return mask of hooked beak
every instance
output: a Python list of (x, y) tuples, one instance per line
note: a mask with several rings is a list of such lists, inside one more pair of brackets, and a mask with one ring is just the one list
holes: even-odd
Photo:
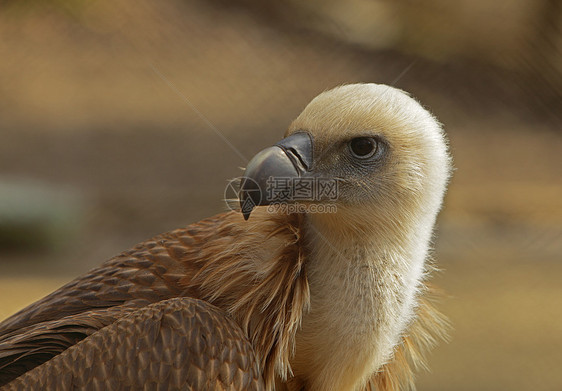
[(241, 184), (239, 195), (241, 210), (246, 221), (248, 219), (254, 207), (270, 205), (276, 202), (284, 201), (288, 202), (292, 201), (290, 185), (293, 180), (307, 175), (311, 169), (313, 158), (313, 144), (310, 134), (303, 132), (298, 132), (282, 140), (274, 146), (265, 149), (256, 154), (247, 165)]

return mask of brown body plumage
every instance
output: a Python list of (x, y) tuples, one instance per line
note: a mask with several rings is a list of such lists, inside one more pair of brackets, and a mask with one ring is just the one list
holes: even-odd
[[(275, 389), (279, 390), (356, 389), (396, 390), (413, 385), (413, 370), (422, 365), (424, 352), (443, 336), (443, 318), (430, 304), (431, 289), (423, 283), (429, 268), (425, 263), (428, 241), (448, 175), (448, 159), (444, 150), (438, 152), (443, 168), (435, 185), (439, 193), (426, 201), (418, 195), (427, 186), (433, 186), (434, 178), (428, 178), (429, 185), (418, 181), (417, 175), (433, 175), (432, 167), (426, 173), (423, 161), (415, 161), (413, 167), (420, 171), (401, 174), (395, 166), (393, 177), (406, 182), (398, 191), (410, 188), (416, 198), (413, 202), (407, 194), (395, 196), (393, 200), (378, 198), (384, 208), (421, 207), (421, 216), (395, 213), (399, 221), (388, 220), (382, 211), (370, 207), (365, 196), (343, 189), (341, 208), (333, 215), (286, 214), (257, 208), (247, 222), (240, 213), (228, 212), (156, 237), (118, 256), (16, 314), (0, 324), (0, 386), (20, 377), (8, 385), (6, 389), (24, 389), (36, 384), (55, 386), (93, 384), (124, 388), (147, 384), (173, 385), (185, 389)], [(301, 130), (309, 131), (318, 145), (330, 145), (328, 136), (314, 129), (324, 120), (317, 113), (304, 118), (305, 111), (289, 130), (288, 135)], [(358, 314), (356, 319), (334, 313), (326, 305), (331, 296), (324, 297), (322, 281), (341, 289), (333, 306), (346, 305)], [(315, 337), (331, 327), (337, 327), (333, 335), (346, 337), (341, 344)], [(413, 259), (414, 269), (409, 266), (409, 243), (416, 239), (424, 242)], [(364, 363), (344, 365), (341, 361), (348, 354), (366, 358)], [(344, 277), (329, 282), (322, 273), (328, 270), (335, 275), (339, 269)], [(384, 135), (394, 150), (412, 148)], [(356, 259), (372, 271), (357, 274)], [(362, 122), (352, 116), (362, 130), (373, 119), (367, 118)], [(358, 85), (358, 99), (371, 92)], [(408, 228), (424, 231), (418, 238), (413, 238)], [(325, 155), (318, 158), (318, 168), (328, 165)], [(362, 205), (360, 212), (370, 218), (357, 214), (353, 207), (357, 201)], [(389, 187), (392, 183), (377, 179), (379, 186)], [(399, 280), (382, 281), (388, 275)], [(347, 287), (350, 282), (364, 290)], [(339, 359), (342, 369), (332, 367)], [(381, 344), (380, 352), (370, 346)], [(396, 247), (398, 255), (387, 253)], [(383, 119), (369, 126), (379, 126)]]

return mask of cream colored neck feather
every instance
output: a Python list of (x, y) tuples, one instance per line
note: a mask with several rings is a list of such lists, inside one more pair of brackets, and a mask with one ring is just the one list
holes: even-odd
[[(364, 386), (376, 371), (389, 361), (406, 328), (412, 320), (416, 303), (416, 296), (423, 275), (425, 258), (433, 224), (413, 224), (409, 227), (401, 226), (402, 234), (390, 236), (383, 228), (372, 227), (362, 234), (345, 234), (346, 226), (333, 227), (339, 221), (354, 221), (360, 226), (359, 220), (340, 219), (336, 217), (309, 216), (306, 227), (307, 243), (311, 244), (307, 268), (311, 299), (310, 312), (304, 316), (302, 330), (297, 333), (297, 352), (294, 359), (293, 368), (297, 377), (301, 374), (307, 378), (307, 390), (357, 390)], [(388, 240), (389, 236), (396, 239), (392, 242)]]

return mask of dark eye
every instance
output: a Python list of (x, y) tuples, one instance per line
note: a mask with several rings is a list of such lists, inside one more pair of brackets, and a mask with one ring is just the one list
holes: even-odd
[(374, 155), (377, 150), (377, 144), (376, 140), (370, 137), (361, 137), (352, 139), (349, 143), (349, 147), (353, 155), (358, 158), (365, 159), (370, 157)]

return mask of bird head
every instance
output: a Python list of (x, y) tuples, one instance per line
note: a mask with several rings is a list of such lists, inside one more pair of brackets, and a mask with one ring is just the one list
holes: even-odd
[(376, 221), (388, 225), (405, 224), (409, 221), (429, 217), (431, 226), (440, 206), (450, 171), (450, 161), (443, 132), (437, 120), (414, 99), (402, 91), (385, 85), (369, 84), (354, 84), (341, 86), (325, 92), (313, 99), (287, 130), (286, 137), (274, 146), (260, 151), (247, 165), (240, 193), (242, 211), (246, 220), (255, 206), (278, 204), (303, 205), (303, 211), (317, 211), (315, 218), (337, 226), (350, 221), (354, 227), (364, 230)]

